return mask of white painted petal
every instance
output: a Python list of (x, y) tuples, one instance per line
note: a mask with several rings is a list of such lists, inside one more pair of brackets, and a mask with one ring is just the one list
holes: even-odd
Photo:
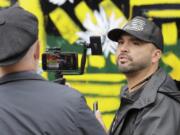
[(96, 20), (97, 23), (94, 23), (91, 18), (89, 12), (86, 16), (86, 18), (84, 22), (83, 21), (83, 26), (85, 27), (87, 31), (83, 32), (80, 32), (76, 34), (82, 39), (89, 43), (89, 37), (92, 36), (98, 35), (101, 36), (102, 42), (102, 46), (103, 52), (105, 57), (108, 57), (110, 53), (115, 53), (116, 47), (117, 44), (108, 39), (107, 34), (108, 31), (114, 28), (120, 27), (124, 21), (126, 19), (123, 17), (121, 17), (117, 19), (115, 18), (115, 14), (113, 13), (108, 17), (105, 12), (103, 8), (104, 7), (100, 7), (100, 11), (94, 11), (94, 16)]
[(68, 0), (72, 3), (74, 3), (74, 0)]
[(49, 0), (50, 3), (51, 1), (51, 3), (59, 5), (59, 6), (64, 4), (67, 0)]

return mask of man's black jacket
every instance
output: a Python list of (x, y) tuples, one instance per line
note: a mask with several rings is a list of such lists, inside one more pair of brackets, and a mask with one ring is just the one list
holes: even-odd
[(162, 69), (159, 69), (150, 79), (145, 85), (137, 100), (132, 103), (129, 103), (129, 107), (122, 113), (121, 112), (121, 106), (118, 115), (119, 113), (119, 118), (115, 127), (112, 126), (111, 129), (110, 134), (113, 135), (179, 135), (180, 133), (180, 92), (177, 87), (175, 81), (170, 78)]

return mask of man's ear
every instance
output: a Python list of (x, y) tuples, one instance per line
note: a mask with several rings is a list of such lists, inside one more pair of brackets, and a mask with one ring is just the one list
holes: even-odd
[(40, 44), (38, 39), (35, 43), (34, 54), (34, 58), (35, 60), (39, 60), (40, 56)]
[(160, 49), (156, 49), (153, 51), (152, 58), (152, 63), (156, 63), (161, 59), (162, 51)]

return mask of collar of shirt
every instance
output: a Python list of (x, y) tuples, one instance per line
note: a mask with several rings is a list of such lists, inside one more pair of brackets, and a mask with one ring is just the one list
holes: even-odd
[(27, 80), (46, 80), (39, 75), (33, 71), (23, 71), (21, 72), (16, 72), (8, 74), (0, 78), (0, 85), (3, 84), (16, 81)]
[(127, 87), (124, 89), (123, 90), (121, 94), (121, 102), (122, 106), (124, 104), (131, 104), (135, 102), (139, 97), (144, 87), (144, 84), (143, 86), (136, 90), (132, 92), (129, 92)]

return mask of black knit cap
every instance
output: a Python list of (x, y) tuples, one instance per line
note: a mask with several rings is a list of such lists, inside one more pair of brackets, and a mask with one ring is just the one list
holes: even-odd
[(29, 49), (37, 39), (38, 37), (38, 21), (36, 17), (29, 12), (23, 9), (17, 4), (14, 5), (14, 6), (4, 9), (0, 10), (0, 66), (6, 66), (11, 65), (16, 63), (22, 58), (23, 58)]
[(119, 38), (124, 34), (126, 33), (131, 35), (135, 37), (140, 40), (152, 43), (158, 48), (163, 51), (163, 38), (162, 33), (160, 29), (154, 22), (150, 21), (147, 19), (143, 17), (137, 16), (131, 20), (121, 29), (112, 29), (112, 30), (108, 32), (108, 37), (113, 41), (118, 42)]

